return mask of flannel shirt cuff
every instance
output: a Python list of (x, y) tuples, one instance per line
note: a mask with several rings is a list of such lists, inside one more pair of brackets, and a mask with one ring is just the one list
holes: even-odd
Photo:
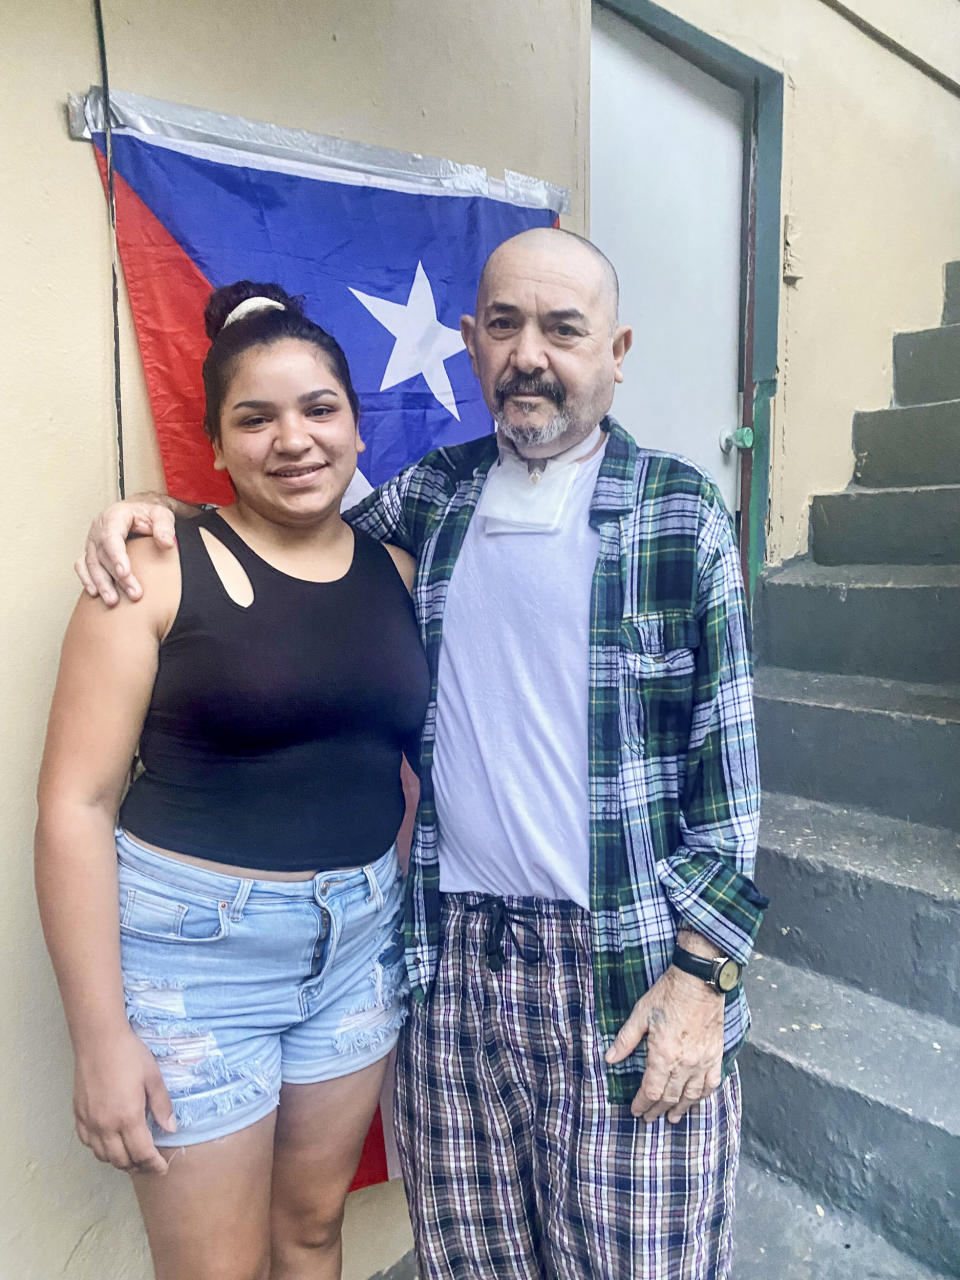
[(702, 852), (682, 850), (657, 864), (657, 873), (674, 910), (680, 917), (681, 925), (701, 934), (741, 964), (747, 963), (768, 901), (749, 878), (731, 867), (728, 862)]

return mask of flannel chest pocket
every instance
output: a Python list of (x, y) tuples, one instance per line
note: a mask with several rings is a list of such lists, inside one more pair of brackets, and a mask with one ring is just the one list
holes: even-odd
[(623, 616), (618, 638), (619, 713), (621, 741), (633, 751), (653, 756), (676, 755), (684, 750), (690, 734), (699, 629), (692, 613), (676, 611)]

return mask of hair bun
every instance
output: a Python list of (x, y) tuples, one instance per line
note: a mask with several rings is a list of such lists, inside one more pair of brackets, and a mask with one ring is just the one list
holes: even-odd
[(228, 316), (241, 303), (250, 298), (257, 297), (268, 298), (281, 304), (286, 309), (298, 315), (303, 315), (303, 297), (296, 295), (290, 295), (276, 283), (260, 283), (242, 280), (215, 290), (207, 301), (204, 312), (204, 322), (207, 335), (212, 342), (221, 331)]

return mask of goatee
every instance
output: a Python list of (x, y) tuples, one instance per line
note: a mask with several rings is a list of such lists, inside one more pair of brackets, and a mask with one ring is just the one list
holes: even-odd
[[(562, 383), (549, 381), (538, 375), (517, 373), (513, 378), (496, 385), (495, 392), (497, 410), (493, 416), (499, 433), (516, 446), (531, 447), (548, 444), (563, 435), (572, 424), (565, 410), (566, 390)], [(510, 423), (503, 412), (507, 399), (518, 396), (537, 397), (551, 401), (556, 405), (558, 412), (548, 423), (538, 426)]]
[(497, 415), (494, 420), (498, 431), (502, 436), (520, 448), (546, 445), (557, 439), (566, 432), (571, 424), (567, 414), (561, 410), (548, 423), (538, 426), (528, 426), (509, 422), (501, 415)]

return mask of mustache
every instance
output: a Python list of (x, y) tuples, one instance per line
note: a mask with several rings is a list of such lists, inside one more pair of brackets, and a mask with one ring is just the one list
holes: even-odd
[(552, 401), (558, 408), (562, 408), (566, 400), (566, 391), (562, 383), (545, 380), (539, 376), (518, 374), (512, 378), (496, 385), (495, 394), (498, 407), (502, 409), (507, 398), (520, 395), (539, 396)]

